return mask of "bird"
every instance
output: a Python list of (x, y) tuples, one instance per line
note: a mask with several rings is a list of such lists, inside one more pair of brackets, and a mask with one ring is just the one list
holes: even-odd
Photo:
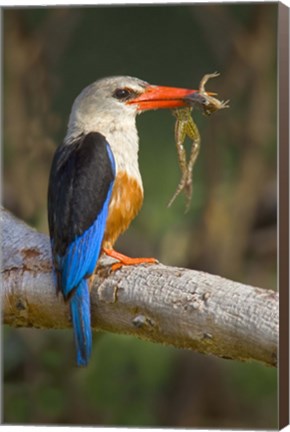
[(57, 293), (61, 293), (65, 302), (69, 303), (75, 343), (77, 366), (87, 366), (91, 355), (92, 347), (92, 337), (90, 307), (90, 282), (101, 254), (105, 254), (118, 260), (114, 270), (121, 266), (156, 262), (155, 258), (130, 258), (116, 251), (114, 245), (118, 237), (126, 230), (141, 208), (143, 200), (143, 185), (138, 163), (139, 140), (136, 125), (136, 116), (144, 111), (165, 108), (171, 109), (187, 105), (185, 98), (197, 90), (153, 85), (140, 79), (128, 76), (114, 76), (100, 79), (89, 85), (79, 94), (73, 103), (64, 140), (56, 149), (51, 165), (48, 190), (48, 221), (54, 274)]

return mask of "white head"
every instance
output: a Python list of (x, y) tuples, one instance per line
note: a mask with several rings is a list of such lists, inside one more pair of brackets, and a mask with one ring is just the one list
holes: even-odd
[(115, 76), (117, 77), (110, 77), (98, 80), (85, 88), (75, 100), (72, 109), (69, 120), (67, 136), (65, 141), (70, 141), (82, 133), (86, 134), (90, 132), (96, 131), (101, 133), (107, 137), (112, 131), (120, 130), (130, 130), (130, 128), (135, 127), (135, 118), (139, 107), (135, 104), (126, 104), (130, 99), (134, 99), (143, 93), (149, 84), (144, 81), (131, 77)]

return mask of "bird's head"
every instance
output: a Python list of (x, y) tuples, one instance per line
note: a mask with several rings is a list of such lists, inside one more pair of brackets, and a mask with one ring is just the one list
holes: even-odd
[(170, 109), (187, 105), (185, 98), (196, 90), (188, 89), (151, 85), (146, 82), (136, 78), (125, 76), (117, 76), (98, 80), (84, 89), (76, 99), (73, 105), (69, 122), (68, 137), (72, 138), (80, 134), (95, 131), (101, 132), (116, 129), (122, 129), (135, 124), (135, 119), (136, 115), (146, 110), (165, 108)]

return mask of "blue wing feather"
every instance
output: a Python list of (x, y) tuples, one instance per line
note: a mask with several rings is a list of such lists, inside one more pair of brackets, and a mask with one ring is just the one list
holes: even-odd
[(87, 280), (83, 279), (80, 283), (70, 302), (70, 308), (71, 312), (75, 338), (75, 342), (77, 354), (77, 364), (80, 366), (86, 366), (91, 353), (92, 345), (91, 323), (90, 318), (90, 298), (88, 285)]

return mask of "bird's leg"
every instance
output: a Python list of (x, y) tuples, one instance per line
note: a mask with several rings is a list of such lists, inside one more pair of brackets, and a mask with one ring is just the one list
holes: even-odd
[(104, 248), (103, 246), (102, 250), (105, 254), (113, 258), (118, 260), (120, 262), (112, 264), (111, 269), (113, 271), (117, 270), (123, 266), (125, 265), (129, 265), (150, 264), (155, 264), (159, 261), (154, 258), (135, 258), (129, 257), (121, 253), (116, 251), (112, 248)]

